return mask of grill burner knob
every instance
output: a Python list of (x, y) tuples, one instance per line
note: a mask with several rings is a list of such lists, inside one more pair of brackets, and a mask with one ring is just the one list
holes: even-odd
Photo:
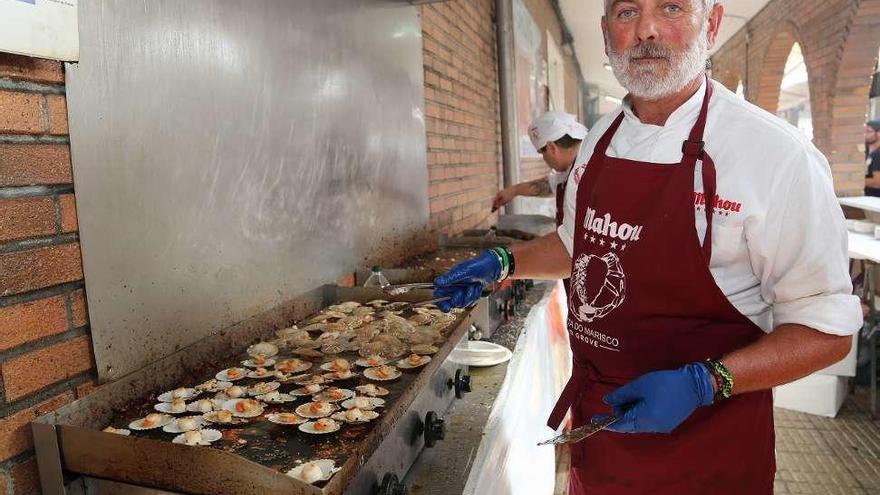
[(457, 369), (455, 375), (454, 379), (450, 378), (447, 383), (449, 388), (454, 388), (456, 398), (461, 399), (465, 393), (471, 392), (471, 376), (463, 374), (461, 369)]
[(405, 485), (401, 483), (394, 473), (386, 473), (381, 484), (376, 492), (376, 495), (407, 495), (408, 491)]
[(424, 433), (425, 445), (427, 448), (431, 448), (435, 446), (438, 440), (443, 440), (445, 437), (445, 421), (441, 418), (433, 411), (428, 411), (425, 418), (424, 427)]

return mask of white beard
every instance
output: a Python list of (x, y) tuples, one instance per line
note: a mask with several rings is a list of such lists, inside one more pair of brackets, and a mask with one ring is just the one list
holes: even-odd
[[(639, 45), (621, 53), (616, 52), (609, 46), (609, 62), (617, 79), (633, 96), (647, 100), (657, 100), (675, 93), (683, 89), (706, 70), (706, 61), (708, 57), (708, 33), (709, 23), (707, 19), (702, 26), (700, 35), (682, 52), (676, 52), (666, 46), (652, 43)], [(642, 57), (661, 57), (667, 59), (648, 63), (642, 62), (633, 63), (633, 59)], [(667, 69), (665, 74), (660, 70), (664, 64)]]

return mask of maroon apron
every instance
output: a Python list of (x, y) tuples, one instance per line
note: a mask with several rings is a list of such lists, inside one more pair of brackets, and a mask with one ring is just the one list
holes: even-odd
[[(687, 363), (717, 357), (752, 343), (765, 333), (733, 307), (714, 281), (710, 269), (713, 204), (706, 202), (707, 231), (702, 247), (694, 224), (694, 177), (697, 160), (702, 160), (702, 176), (706, 198), (715, 198), (715, 165), (703, 149), (703, 134), (713, 85), (708, 81), (700, 115), (683, 147), (683, 160), (677, 165), (649, 163), (608, 157), (605, 152), (624, 117), (622, 113), (599, 140), (578, 187), (568, 324), (569, 338), (573, 353), (573, 374), (547, 423), (555, 430), (571, 406), (574, 427), (588, 423), (593, 415), (611, 413), (601, 397), (649, 371), (679, 368)], [(774, 439), (771, 391), (741, 394), (712, 406), (699, 408), (671, 434), (625, 434), (603, 431), (571, 447), (570, 495), (632, 495), (636, 494), (671, 495), (702, 493), (717, 495), (772, 495), (775, 470)]]

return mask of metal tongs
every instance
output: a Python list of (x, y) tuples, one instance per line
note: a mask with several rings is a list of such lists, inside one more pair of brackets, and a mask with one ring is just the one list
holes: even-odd
[(585, 425), (571, 430), (555, 437), (549, 440), (544, 441), (537, 444), (538, 446), (547, 445), (553, 445), (577, 443), (594, 434), (607, 428), (620, 420), (622, 416), (612, 416), (605, 420)]

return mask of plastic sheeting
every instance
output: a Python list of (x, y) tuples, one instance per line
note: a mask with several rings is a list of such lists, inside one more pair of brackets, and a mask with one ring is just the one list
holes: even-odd
[(554, 433), (545, 423), (571, 372), (571, 357), (566, 328), (567, 304), (563, 287), (560, 281), (531, 310), (525, 321), (523, 330), (518, 340), (503, 383), (483, 432), (483, 440), (476, 454), (463, 494), (524, 495), (551, 495), (555, 487), (555, 448), (551, 446), (538, 447), (537, 442), (553, 437)]

